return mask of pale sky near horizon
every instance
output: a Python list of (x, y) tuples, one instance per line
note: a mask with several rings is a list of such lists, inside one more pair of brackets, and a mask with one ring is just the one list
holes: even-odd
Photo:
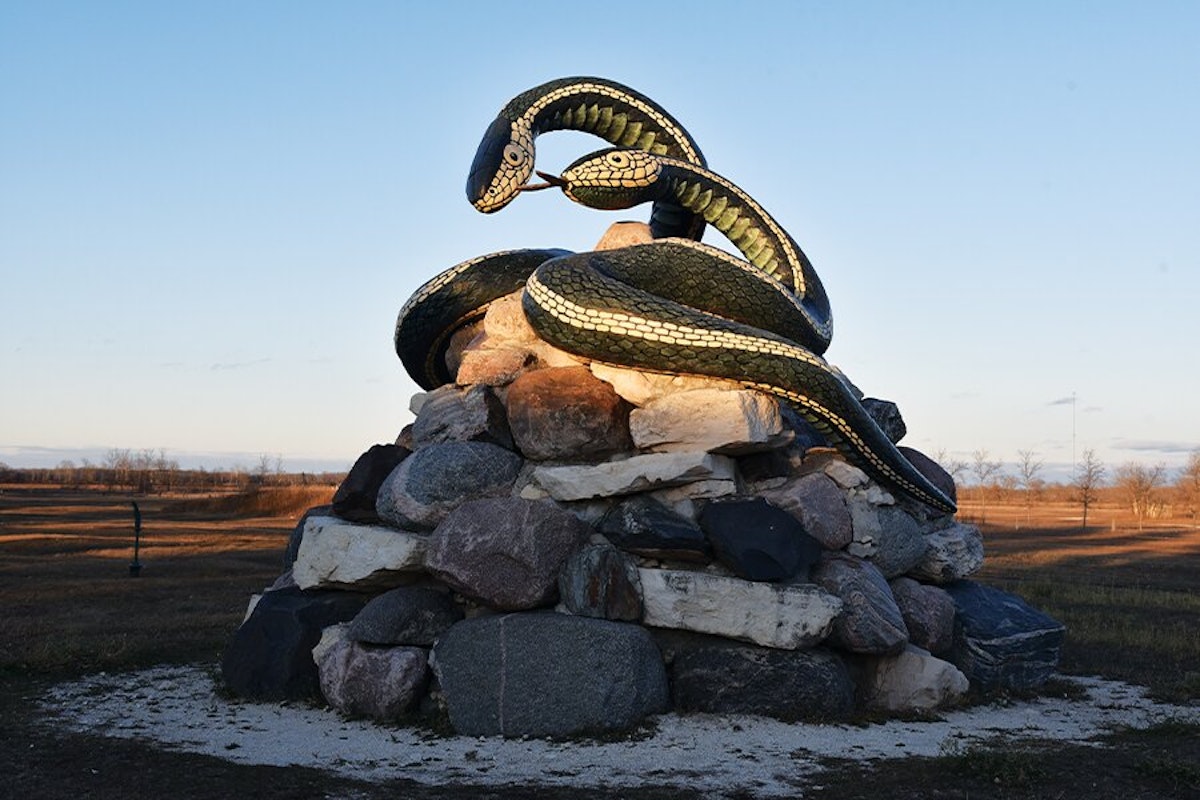
[[(406, 422), (413, 385), (392, 350), (395, 314), (417, 286), (458, 261), (513, 246), (589, 248), (613, 220), (645, 218), (646, 209), (610, 214), (577, 207), (555, 191), (525, 196), (495, 216), (476, 213), (464, 196), (465, 175), (483, 131), (509, 97), (554, 77), (595, 74), (628, 84), (660, 102), (690, 129), (714, 169), (745, 188), (786, 227), (811, 257), (831, 298), (836, 330), (828, 357), (868, 394), (897, 401), (909, 427), (905, 445), (967, 462), (976, 449), (1009, 463), (1029, 449), (1054, 473), (1087, 447), (1113, 467), (1128, 461), (1179, 467), (1200, 442), (1200, 147), (1200, 4), (1159, 2), (954, 3), (698, 2), (641, 7), (570, 3), (10, 2), (0, 7), (0, 462), (22, 467), (101, 457), (110, 448), (161, 449), (185, 465), (253, 467), (260, 454), (279, 455), (285, 469), (345, 469), (370, 444), (392, 440)], [(560, 133), (539, 138), (539, 169), (553, 171), (605, 144), (592, 136)]]

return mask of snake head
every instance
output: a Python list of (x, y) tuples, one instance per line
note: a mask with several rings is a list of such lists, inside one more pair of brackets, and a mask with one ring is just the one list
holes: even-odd
[(482, 213), (492, 213), (501, 209), (514, 199), (533, 172), (535, 154), (532, 134), (524, 126), (501, 115), (494, 120), (485, 132), (471, 166), (466, 185), (467, 198)]
[(605, 210), (627, 209), (644, 202), (656, 199), (659, 191), (658, 179), (662, 169), (662, 163), (656, 156), (641, 150), (621, 148), (610, 148), (593, 153), (579, 159), (566, 168), (556, 182), (571, 199), (588, 207)]

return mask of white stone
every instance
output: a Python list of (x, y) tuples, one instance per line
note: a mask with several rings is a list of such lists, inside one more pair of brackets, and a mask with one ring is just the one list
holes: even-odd
[[(487, 346), (494, 348), (504, 345), (529, 345), (539, 341), (537, 334), (529, 324), (522, 307), (523, 290), (519, 290), (491, 302), (484, 316), (483, 325)], [(476, 348), (473, 342), (472, 349)]]
[(741, 384), (731, 380), (698, 376), (650, 373), (637, 370), (597, 363), (593, 363), (589, 366), (596, 377), (611, 384), (618, 395), (632, 404), (640, 407), (656, 399), (677, 393), (712, 388), (735, 390), (743, 388)]
[(630, 434), (637, 448), (663, 452), (679, 450), (701, 450), (739, 455), (773, 449), (786, 445), (795, 436), (785, 429), (778, 401), (770, 395), (748, 389), (728, 390), (710, 388), (674, 394), (652, 400), (630, 414)]
[(875, 554), (882, 537), (882, 525), (879, 515), (874, 506), (861, 497), (853, 496), (848, 498), (847, 506), (850, 512), (852, 525), (852, 542), (845, 548), (849, 554), (862, 558), (868, 558)]
[(831, 459), (822, 470), (842, 488), (847, 490), (866, 485), (869, 481), (868, 475), (859, 468), (839, 459)]
[(544, 368), (589, 366), (587, 360), (575, 356), (548, 343), (543, 340), (539, 340), (530, 347), (536, 357), (539, 367)]
[(651, 243), (654, 241), (649, 224), (638, 221), (620, 221), (612, 223), (592, 250), (598, 251), (616, 249), (631, 246)]
[(422, 535), (387, 527), (349, 523), (332, 516), (311, 516), (306, 522), (293, 571), (295, 582), (302, 589), (321, 587), (342, 588), (359, 590), (392, 588), (403, 583), (405, 576), (423, 570), (426, 540)]
[(927, 534), (926, 539), (929, 545), (921, 562), (908, 573), (912, 577), (931, 583), (947, 583), (967, 577), (977, 571), (983, 565), (984, 553), (982, 536), (976, 527), (962, 523), (956, 523), (950, 527)]
[(842, 606), (840, 599), (813, 585), (778, 585), (689, 571), (639, 568), (643, 594), (643, 624), (654, 627), (688, 630), (716, 635), (780, 649), (797, 649), (815, 645), (827, 636)]
[(614, 496), (676, 486), (697, 481), (710, 480), (734, 481), (735, 465), (730, 457), (699, 452), (683, 452), (638, 455), (624, 460), (591, 465), (539, 466), (534, 471), (534, 480), (556, 500), (565, 501)]
[(871, 482), (865, 486), (861, 486), (849, 491), (847, 496), (854, 497), (860, 497), (868, 503), (875, 506), (890, 506), (895, 505), (895, 500), (894, 496), (875, 483)]
[(954, 703), (963, 697), (969, 688), (969, 680), (956, 666), (909, 644), (899, 655), (871, 660), (865, 672), (864, 691), (868, 707), (889, 712), (916, 712), (933, 710)]

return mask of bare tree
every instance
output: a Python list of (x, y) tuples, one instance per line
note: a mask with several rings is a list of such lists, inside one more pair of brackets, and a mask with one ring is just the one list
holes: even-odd
[(1200, 526), (1200, 449), (1193, 451), (1190, 455), (1187, 463), (1176, 480), (1175, 487), (1180, 498), (1182, 507), (1188, 512), (1192, 520), (1193, 529)]
[(986, 521), (988, 493), (995, 483), (1002, 466), (1000, 462), (991, 460), (986, 449), (979, 449), (972, 453), (972, 463), (969, 468), (976, 478), (979, 489), (981, 501), (981, 521)]
[(1097, 502), (1099, 490), (1102, 486), (1106, 469), (1096, 456), (1093, 450), (1089, 448), (1084, 450), (1076, 467), (1071, 486), (1075, 491), (1075, 499), (1081, 504), (1082, 510), (1081, 530), (1086, 530), (1089, 508)]
[(1163, 481), (1166, 468), (1161, 464), (1150, 466), (1129, 462), (1119, 468), (1115, 477), (1115, 484), (1132, 510), (1138, 522), (1139, 532), (1143, 529), (1144, 520), (1155, 508), (1154, 497), (1156, 491)]
[(1029, 450), (1018, 450), (1018, 484), (1024, 494), (1026, 513), (1026, 522), (1029, 523), (1035, 496), (1042, 489), (1043, 481), (1038, 477), (1044, 463), (1036, 458), (1036, 454)]

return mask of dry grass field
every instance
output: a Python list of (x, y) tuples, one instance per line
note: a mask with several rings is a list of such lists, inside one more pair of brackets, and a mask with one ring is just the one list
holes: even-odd
[[(48, 682), (98, 671), (119, 671), (163, 663), (214, 663), (242, 615), (249, 595), (274, 581), (294, 522), (306, 508), (328, 502), (333, 488), (278, 488), (234, 495), (137, 497), (143, 516), (139, 577), (131, 577), (133, 519), (129, 496), (94, 490), (74, 490), (0, 485), (0, 737), (6, 744), (0, 750), (0, 798), (161, 796), (215, 798), (239, 795), (252, 785), (261, 797), (558, 797), (553, 791), (422, 787), (401, 783), (379, 786), (332, 777), (314, 769), (249, 767), (201, 756), (163, 752), (141, 743), (49, 731), (40, 725), (28, 703)], [(1138, 525), (1116, 506), (1093, 509), (1088, 530), (1080, 530), (1077, 511), (1068, 505), (989, 505), (984, 509), (967, 502), (959, 516), (980, 521), (989, 557), (981, 579), (1020, 594), (1069, 625), (1062, 666), (1065, 673), (1096, 674), (1151, 686), (1156, 696), (1180, 703), (1200, 703), (1200, 532), (1178, 522)], [(1143, 798), (1200, 797), (1200, 729), (1187, 724), (1144, 731), (1116, 731), (1101, 748), (1059, 743), (862, 765), (846, 762), (806, 796), (825, 798)], [(679, 793), (646, 792), (620, 796), (681, 797)]]

